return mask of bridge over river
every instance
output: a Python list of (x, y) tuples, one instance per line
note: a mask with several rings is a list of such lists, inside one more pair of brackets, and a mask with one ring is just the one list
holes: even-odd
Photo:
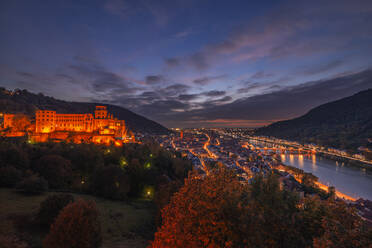
[(352, 197), (357, 198), (361, 197), (367, 199), (372, 200), (372, 173), (363, 168), (351, 167), (345, 164), (316, 155), (318, 154), (302, 152), (301, 153), (291, 152), (290, 148), (285, 152), (271, 143), (260, 141), (253, 139), (248, 139), (248, 145), (253, 146), (257, 149), (266, 150), (276, 152), (280, 155), (281, 159), (284, 164), (299, 168), (307, 172), (309, 172), (318, 177), (321, 183), (328, 186), (335, 186), (337, 190)]

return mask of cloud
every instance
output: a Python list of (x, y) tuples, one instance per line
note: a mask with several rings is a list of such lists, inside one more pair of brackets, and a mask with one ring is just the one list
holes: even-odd
[(192, 30), (190, 29), (186, 29), (186, 30), (179, 32), (178, 32), (173, 36), (176, 38), (183, 38), (188, 36), (192, 34)]
[(201, 94), (182, 94), (178, 96), (178, 99), (181, 101), (189, 101), (197, 99), (200, 95)]
[(166, 58), (165, 60), (165, 64), (170, 67), (175, 67), (180, 65), (181, 63), (180, 59), (176, 58)]
[(247, 86), (237, 89), (237, 94), (247, 93), (253, 91), (253, 90), (262, 89), (267, 87), (267, 85), (264, 85), (266, 84), (256, 82), (254, 83), (246, 82)]
[(31, 73), (25, 72), (17, 72), (17, 74), (23, 77), (27, 77), (30, 78), (35, 77), (35, 75)]
[(305, 75), (313, 75), (330, 71), (341, 66), (345, 64), (345, 61), (343, 60), (335, 60), (324, 64), (312, 66), (312, 67), (305, 68), (302, 73)]
[(95, 98), (107, 101), (128, 95), (132, 95), (142, 89), (137, 84), (125, 77), (109, 70), (102, 66), (98, 64), (90, 63), (81, 63), (77, 64), (69, 65), (69, 69), (76, 73), (78, 77), (82, 79), (83, 83), (86, 84), (91, 92)]
[(211, 90), (212, 91), (204, 92), (203, 95), (212, 97), (216, 97), (225, 95), (226, 93), (225, 91)]
[(303, 114), (311, 108), (324, 103), (351, 95), (365, 89), (372, 88), (372, 70), (367, 70), (362, 72), (347, 76), (326, 80), (305, 83), (297, 86), (287, 87), (281, 90), (270, 93), (250, 97), (241, 99), (217, 109), (209, 110), (205, 112), (205, 116), (212, 116), (217, 114), (225, 119), (231, 118), (248, 119), (260, 119), (264, 120), (277, 119), (285, 119), (295, 117)]
[[(365, 37), (371, 39), (371, 35), (367, 35), (372, 27), (372, 17), (365, 14), (371, 13), (372, 1), (358, 1), (358, 3), (352, 4), (348, 0), (331, 1), (324, 5), (322, 0), (314, 3), (314, 1), (287, 1), (283, 4), (279, 4), (265, 15), (258, 16), (248, 23), (240, 25), (230, 32), (223, 40), (210, 43), (187, 55), (172, 58), (178, 65), (198, 70), (204, 70), (212, 66), (227, 62), (238, 63), (245, 61), (256, 61), (262, 59), (269, 59), (274, 60), (292, 57), (302, 57), (310, 55), (325, 54), (341, 49), (345, 50), (360, 49), (360, 46), (352, 40), (354, 36)], [(352, 35), (344, 31), (346, 30), (352, 32)], [(317, 7), (322, 4), (322, 8)], [(332, 17), (332, 22), (328, 21)], [(362, 12), (364, 15), (357, 14)], [(348, 11), (349, 8), (354, 11)]]
[(191, 55), (192, 56), (187, 57), (186, 63), (194, 67), (199, 70), (203, 70), (207, 68), (209, 66), (207, 60), (208, 59), (206, 55), (204, 53), (200, 52), (197, 52)]
[(193, 83), (200, 85), (206, 85), (216, 80), (222, 79), (227, 77), (225, 76), (227, 75), (219, 75), (215, 76), (207, 76), (199, 78), (193, 80)]
[[(372, 88), (372, 69), (368, 69), (354, 74), (306, 83), (296, 86), (285, 87), (279, 90), (267, 93), (239, 99), (227, 104), (223, 104), (223, 102), (233, 100), (230, 98), (220, 99), (212, 104), (204, 103), (203, 108), (189, 111), (167, 117), (167, 121), (173, 125), (182, 125), (183, 121), (189, 120), (188, 126), (198, 126), (202, 122), (204, 126), (208, 126), (208, 121), (212, 121), (217, 119), (224, 120), (243, 120), (259, 122), (268, 124), (273, 120), (282, 120), (296, 117), (304, 114), (312, 108), (330, 101), (336, 100), (356, 93), (360, 91)], [(191, 117), (198, 121), (191, 122)]]
[(145, 81), (148, 85), (157, 84), (165, 81), (165, 80), (164, 76), (160, 75), (148, 75), (147, 77), (146, 75)]
[(160, 92), (164, 95), (169, 96), (174, 96), (179, 94), (184, 93), (190, 89), (190, 86), (183, 84), (175, 84), (168, 86), (158, 91)]
[(131, 6), (126, 2), (128, 1), (120, 0), (107, 0), (104, 5), (104, 9), (110, 13), (116, 15), (124, 16), (125, 17), (131, 9)]
[[(152, 17), (156, 25), (162, 27), (168, 24), (169, 20), (173, 18), (176, 14), (178, 10), (181, 10), (193, 2), (191, 1), (165, 0), (161, 1), (143, 0), (106, 0), (104, 4), (104, 8), (108, 13), (119, 16), (123, 18), (127, 18), (136, 14), (141, 14), (141, 16), (147, 15)], [(183, 35), (187, 35), (185, 32)], [(181, 36), (183, 34), (178, 34)]]
[[(285, 85), (293, 79), (291, 76), (283, 76), (273, 80), (260, 82), (248, 81), (244, 82), (242, 87), (236, 90), (237, 95), (238, 94), (244, 94), (247, 96), (266, 93), (278, 90), (284, 87), (283, 84)], [(255, 75), (254, 74), (251, 78), (255, 77)], [(266, 76), (265, 76), (261, 78), (266, 78)], [(270, 77), (272, 76), (267, 76)]]
[(271, 77), (275, 75), (272, 73), (270, 73), (262, 71), (259, 71), (257, 72), (250, 77), (252, 79), (261, 79)]

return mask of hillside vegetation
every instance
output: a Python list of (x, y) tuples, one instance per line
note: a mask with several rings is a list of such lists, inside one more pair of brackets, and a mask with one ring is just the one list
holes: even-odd
[(321, 105), (311, 110), (306, 114), (297, 118), (289, 120), (276, 122), (266, 127), (261, 128), (257, 130), (256, 134), (261, 135), (270, 136), (307, 143), (314, 143), (325, 146), (349, 150), (353, 152), (357, 151), (358, 147), (363, 146), (371, 147), (372, 145), (367, 139), (372, 138), (372, 88), (358, 93), (352, 96), (341, 99), (336, 101)]
[(145, 132), (153, 134), (166, 134), (170, 131), (161, 125), (153, 121), (132, 112), (122, 107), (108, 104), (76, 102), (69, 102), (52, 98), (54, 97), (45, 96), (41, 93), (37, 94), (31, 93), (26, 90), (16, 90), (12, 93), (4, 88), (0, 88), (0, 112), (9, 113), (23, 113), (32, 116), (34, 116), (36, 109), (48, 109), (57, 111), (59, 113), (94, 113), (95, 107), (97, 105), (103, 105), (107, 106), (109, 112), (119, 119), (125, 120), (129, 128), (133, 131)]

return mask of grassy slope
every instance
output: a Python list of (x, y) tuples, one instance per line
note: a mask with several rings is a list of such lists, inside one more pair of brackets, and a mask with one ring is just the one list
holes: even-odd
[[(75, 199), (82, 198), (88, 200), (94, 200), (101, 214), (101, 221), (103, 236), (103, 247), (146, 247), (147, 243), (146, 239), (138, 235), (139, 231), (144, 232), (151, 226), (152, 220), (151, 207), (149, 202), (139, 201), (128, 203), (120, 201), (113, 201), (88, 195), (83, 195), (73, 194)], [(49, 193), (35, 196), (25, 196), (17, 193), (10, 189), (0, 188), (0, 233), (15, 233), (16, 229), (12, 220), (8, 217), (16, 215), (32, 214), (37, 212), (41, 201), (45, 199)], [(30, 235), (37, 235), (36, 240), (42, 240), (43, 233), (37, 232)]]

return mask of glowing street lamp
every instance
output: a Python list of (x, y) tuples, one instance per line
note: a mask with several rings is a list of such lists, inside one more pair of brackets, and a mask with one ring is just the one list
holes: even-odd
[(146, 186), (144, 189), (144, 192), (143, 193), (145, 198), (150, 199), (152, 199), (154, 196), (154, 187), (150, 186)]
[(119, 162), (121, 167), (122, 168), (126, 167), (128, 164), (125, 158), (123, 157), (121, 157)]
[(151, 163), (149, 162), (147, 162), (144, 167), (147, 169), (150, 169), (151, 167)]

